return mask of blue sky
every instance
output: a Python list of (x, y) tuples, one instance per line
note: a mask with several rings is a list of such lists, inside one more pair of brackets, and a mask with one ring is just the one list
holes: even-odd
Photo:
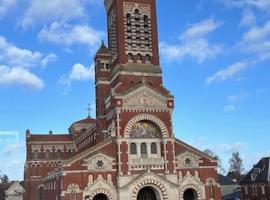
[[(161, 65), (163, 70), (164, 84), (175, 96), (175, 110), (173, 114), (174, 132), (176, 137), (201, 149), (210, 148), (221, 157), (224, 167), (228, 169), (228, 161), (233, 151), (239, 151), (244, 160), (244, 166), (247, 171), (261, 156), (269, 156), (270, 152), (269, 144), (270, 134), (270, 70), (269, 66), (270, 56), (270, 0), (193, 0), (187, 1), (179, 0), (157, 1)], [(93, 77), (93, 57), (103, 38), (106, 42), (106, 23), (105, 12), (101, 0), (55, 0), (51, 1), (37, 0), (0, 0), (0, 143), (2, 148), (0, 152), (1, 172), (6, 174), (12, 179), (22, 179), (25, 156), (25, 131), (28, 127), (32, 133), (48, 133), (50, 129), (57, 133), (66, 133), (71, 123), (86, 116), (88, 102), (94, 107), (95, 99)]]

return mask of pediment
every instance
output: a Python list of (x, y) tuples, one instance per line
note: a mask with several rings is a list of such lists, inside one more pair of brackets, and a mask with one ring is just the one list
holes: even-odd
[(189, 151), (184, 151), (186, 152), (181, 153), (177, 155), (176, 154), (176, 159), (177, 167), (180, 168), (194, 168), (199, 167), (199, 163), (200, 157)]
[(84, 163), (83, 166), (87, 166), (88, 170), (91, 171), (103, 171), (112, 170), (113, 167), (112, 167), (115, 161), (115, 159), (114, 158), (101, 153), (100, 153), (93, 155), (93, 156), (86, 159), (84, 159)]
[(166, 109), (167, 107), (167, 97), (149, 87), (145, 85), (142, 86), (131, 91), (124, 95), (123, 95), (122, 99), (123, 107), (134, 107), (141, 108), (139, 107), (148, 108), (155, 108)]

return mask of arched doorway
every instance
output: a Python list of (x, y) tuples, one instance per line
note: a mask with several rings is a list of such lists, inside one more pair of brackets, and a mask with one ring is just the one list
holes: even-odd
[(158, 200), (156, 196), (155, 191), (150, 187), (145, 187), (141, 189), (138, 194), (137, 199), (138, 200)]
[(184, 198), (184, 200), (197, 200), (197, 194), (195, 190), (193, 189), (188, 189), (186, 190), (185, 191), (183, 196)]
[(93, 199), (94, 200), (108, 200), (107, 196), (104, 194), (100, 193), (100, 194), (95, 195)]
[(42, 185), (39, 189), (39, 200), (45, 200), (45, 190), (43, 186)]

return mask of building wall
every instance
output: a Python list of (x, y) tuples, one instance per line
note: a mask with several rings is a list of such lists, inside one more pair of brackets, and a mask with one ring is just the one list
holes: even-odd
[(241, 186), (241, 192), (242, 200), (270, 200), (270, 184), (268, 183), (263, 183), (253, 182), (255, 183), (243, 184)]

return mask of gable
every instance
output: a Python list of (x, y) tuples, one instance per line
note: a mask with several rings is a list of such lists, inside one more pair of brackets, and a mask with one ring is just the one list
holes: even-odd
[[(65, 161), (63, 166), (65, 167), (69, 167), (73, 165), (79, 164), (80, 166), (81, 162), (82, 161), (87, 160), (92, 157), (99, 154), (101, 152), (105, 152), (102, 154), (110, 155), (114, 155), (115, 151), (114, 146), (116, 144), (112, 143), (112, 142), (111, 138), (110, 140), (106, 140), (97, 144), (86, 150), (80, 153), (79, 153), (68, 160)], [(108, 157), (110, 157), (109, 155)]]
[(217, 165), (217, 160), (216, 160), (210, 156), (203, 152), (181, 141), (177, 139), (175, 141), (175, 154), (178, 155), (186, 155), (183, 153), (188, 152), (193, 156), (194, 156), (200, 160), (203, 160), (199, 162), (205, 162), (204, 165), (207, 161), (208, 164)]
[(123, 108), (134, 108), (134, 107), (138, 109), (142, 108), (145, 109), (149, 108), (156, 109), (156, 108), (163, 109), (167, 109), (167, 97), (162, 95), (162, 94), (145, 85), (142, 85), (142, 86), (133, 90), (122, 96), (122, 102)]

